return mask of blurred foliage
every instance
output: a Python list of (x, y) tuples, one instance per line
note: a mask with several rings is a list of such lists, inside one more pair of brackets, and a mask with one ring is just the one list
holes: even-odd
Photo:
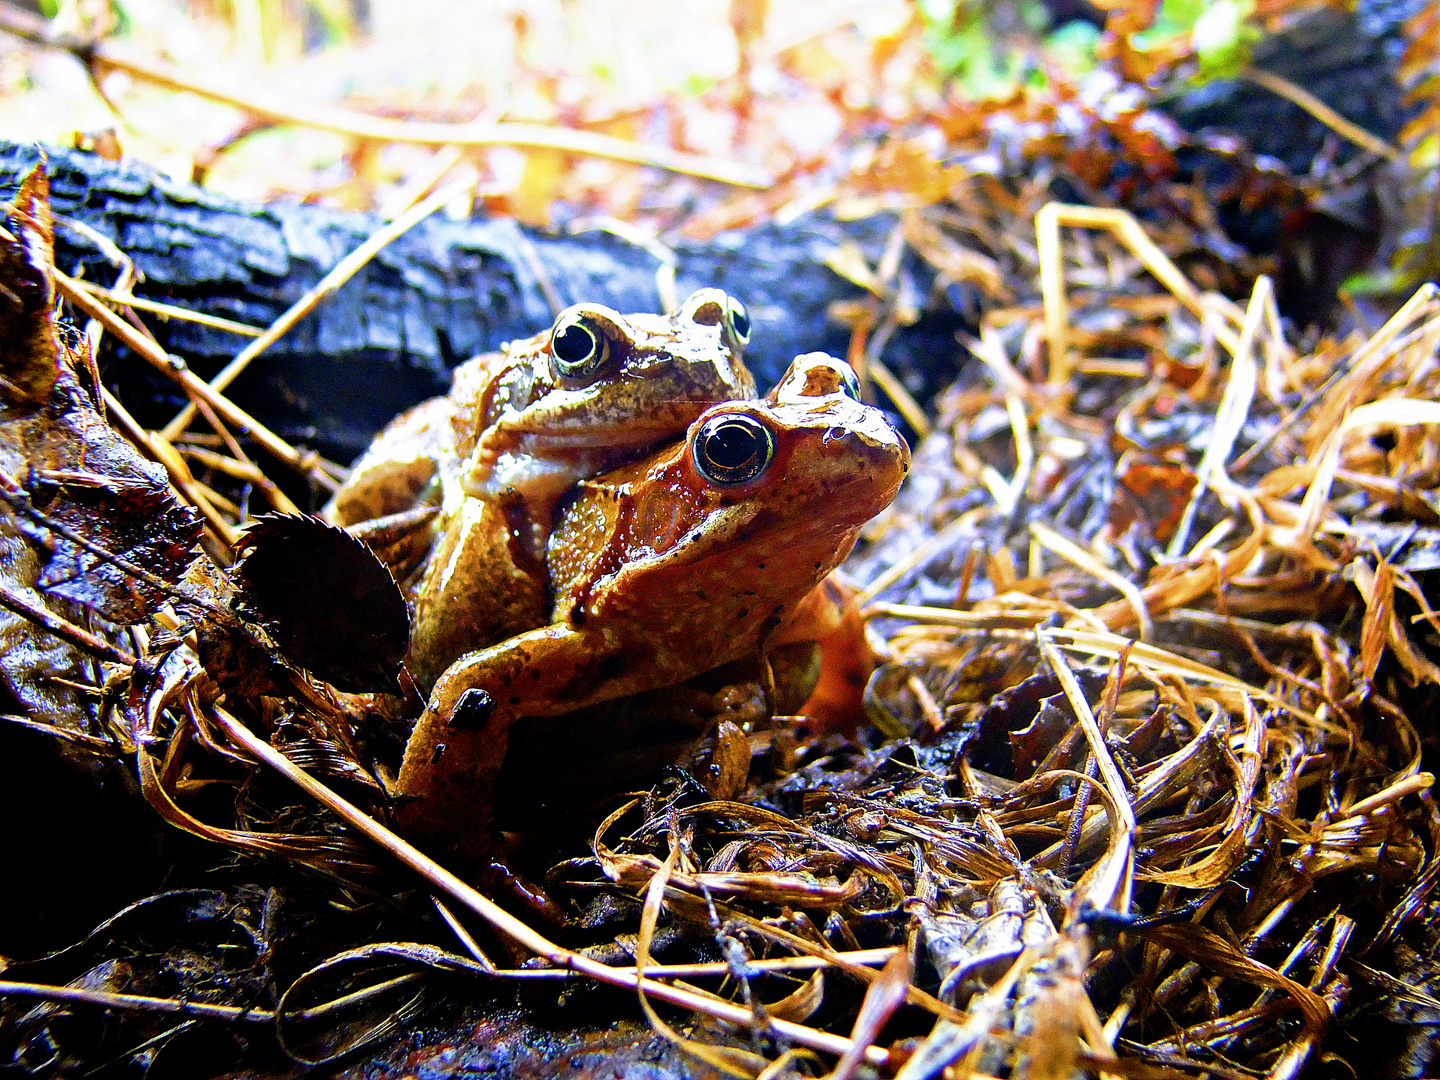
[(1050, 16), (1044, 5), (1034, 0), (1016, 4), (988, 2), (984, 0), (919, 0), (918, 6), (926, 25), (926, 41), (938, 69), (964, 96), (974, 99), (1007, 97), (1020, 84), (1039, 74), (1032, 59), (1040, 44), (1040, 34), (1049, 26)]
[(1399, 80), (1407, 89), (1406, 101), (1421, 108), (1401, 132), (1399, 141), (1405, 154), (1405, 190), (1406, 216), (1412, 226), (1401, 239), (1394, 265), (1395, 286), (1403, 290), (1427, 280), (1440, 280), (1440, 4), (1429, 3), (1408, 20), (1405, 28), (1407, 45), (1399, 69)]
[[(927, 45), (939, 71), (965, 98), (1006, 98), (1020, 84), (1044, 85), (1044, 69), (1056, 65), (1072, 78), (1092, 70), (1105, 55), (1097, 50), (1101, 31), (1083, 18), (1055, 19), (1052, 8), (1065, 12), (1066, 5), (1050, 5), (1034, 0), (1015, 3), (990, 0), (919, 0), (918, 7), (925, 21)], [(1160, 69), (1188, 63), (1187, 76), (1195, 83), (1236, 76), (1250, 61), (1252, 47), (1265, 36), (1255, 0), (1165, 0), (1158, 5), (1144, 1), (1102, 4), (1110, 13), (1108, 29), (1115, 35), (1126, 35), (1128, 48)]]
[[(698, 237), (844, 201), (845, 190), (885, 156), (887, 141), (913, 141), (917, 176), (978, 146), (1039, 139), (1041, 126), (1059, 138), (1071, 122), (1103, 125), (1131, 116), (1111, 137), (1130, 147), (1152, 182), (1174, 170), (1167, 151), (1138, 116), (1158, 98), (1246, 70), (1257, 43), (1334, 0), (792, 0), (566, 0), (145, 0), (51, 0), (56, 30), (168, 63), (177, 80), (167, 86), (64, 53), (0, 42), (0, 131), (10, 138), (110, 149), (241, 199), (287, 198), (391, 216), (442, 183), (473, 174), (476, 194), (446, 207), (456, 217), (480, 211), (551, 227), (602, 217)], [(743, 167), (765, 181), (757, 191), (592, 155), (505, 144), (446, 147), (431, 143), (358, 139), (304, 119), (329, 109), (417, 124), (477, 125), (516, 122), (610, 137), (663, 156), (676, 153)], [(1402, 75), (1422, 113), (1399, 142), (1415, 176), (1406, 184), (1405, 281), (1433, 274), (1437, 79), (1433, 59), (1439, 52), (1432, 2), (1415, 21)], [(947, 184), (888, 184), (869, 197), (871, 207), (915, 206)], [(202, 92), (176, 92), (190, 80), (296, 112), (296, 123)], [(1082, 175), (1103, 189), (1111, 149), (1100, 146)]]
[(267, 61), (293, 59), (328, 47), (354, 44), (364, 36), (367, 5), (356, 0), (189, 0), (188, 8), (193, 19), (215, 23), (227, 27), (241, 49)]
[(1253, 21), (1255, 6), (1251, 0), (1164, 0), (1152, 30), (1136, 36), (1143, 49), (1155, 45), (1163, 49), (1187, 34), (1198, 65), (1195, 79), (1199, 82), (1236, 76), (1249, 61), (1251, 48), (1262, 38), (1262, 31)]

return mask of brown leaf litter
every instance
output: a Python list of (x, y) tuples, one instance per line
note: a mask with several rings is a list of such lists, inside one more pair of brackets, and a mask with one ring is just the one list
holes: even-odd
[[(9, 329), (4, 367), (9, 609), (51, 620), (43, 651), (5, 654), (5, 675), (31, 726), (54, 729), (61, 753), (131, 756), (144, 798), (172, 825), (241, 854), (246, 885), (207, 916), (252, 928), (251, 968), (211, 959), (208, 980), (171, 979), (167, 994), (123, 993), (155, 975), (52, 957), (5, 973), (37, 976), (1, 983), (0, 1041), (29, 1061), (47, 1044), (74, 1056), (45, 999), (138, 1010), (133, 1044), (165, 1034), (155, 1016), (206, 1008), (270, 1029), (294, 1062), (328, 1062), (389, 1039), (433, 1010), (437, 987), (546, 987), (596, 1008), (636, 1015), (718, 1075), (883, 1071), (901, 1076), (1297, 1076), (1327, 1053), (1357, 1060), (1350, 1028), (1394, 1001), (1440, 1005), (1413, 976), (1430, 949), (1440, 824), (1425, 763), (1440, 672), (1432, 577), (1440, 565), (1440, 293), (1426, 285), (1374, 333), (1287, 338), (1267, 276), (1237, 305), (1176, 265), (1181, 230), (1146, 229), (1125, 211), (1002, 198), (997, 185), (945, 183), (982, 211), (967, 219), (968, 236), (991, 228), (993, 244), (965, 245), (939, 209), (907, 211), (897, 235), (955, 280), (973, 280), (996, 299), (964, 346), (977, 359), (927, 419), (913, 477), (851, 564), (879, 667), (866, 692), (872, 730), (853, 739), (775, 724), (721, 739), (709, 790), (687, 769), (597, 815), (589, 849), (537, 841), (530, 862), (569, 924), (504, 910), (390, 832), (385, 823), (396, 733), (343, 688), (386, 667), (379, 658), (348, 669), (319, 642), (286, 639), (285, 587), (227, 570), (239, 521), (219, 468), (198, 479), (164, 433), (130, 431), (112, 402), (107, 427), (70, 331), (53, 319), (41, 180), (34, 178), (10, 213), (0, 264)], [(875, 336), (906, 317), (894, 267), (837, 262), (875, 286), (853, 317), (856, 360), (878, 359)], [(351, 919), (342, 933), (314, 915), (326, 953), (278, 930), (272, 905), (301, 905), (308, 891)], [(148, 357), (189, 388), (216, 429), (268, 434), (164, 354)], [(146, 338), (79, 290), (59, 282), (75, 305), (145, 355)], [(304, 547), (306, 526), (284, 517), (260, 528), (247, 561), (276, 541)], [(326, 468), (283, 444), (272, 456), (316, 477)], [(1017, 209), (1036, 213), (1034, 238), (997, 224)], [(1034, 266), (1036, 287), (979, 247)], [(207, 558), (192, 562), (203, 516)], [(254, 464), (231, 451), (231, 478)], [(442, 920), (417, 916), (429, 895)]]

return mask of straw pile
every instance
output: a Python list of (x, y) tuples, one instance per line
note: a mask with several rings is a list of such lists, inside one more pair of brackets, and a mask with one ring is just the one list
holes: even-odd
[[(634, 991), (655, 1029), (722, 1072), (752, 1076), (884, 1067), (906, 1080), (947, 1076), (1297, 1076), (1327, 1051), (1348, 1052), (1347, 1024), (1382, 1009), (1440, 1009), (1417, 980), (1440, 863), (1440, 822), (1424, 763), (1440, 669), (1431, 579), (1440, 562), (1440, 297), (1427, 285), (1375, 332), (1296, 342), (1283, 332), (1268, 278), (1258, 278), (1245, 305), (1196, 289), (1126, 213), (1049, 203), (1036, 215), (1039, 304), (992, 308), (964, 347), (978, 360), (939, 403), (906, 489), (851, 564), (880, 666), (866, 693), (871, 730), (846, 736), (778, 725), (708, 751), (715, 762), (741, 755), (751, 779), (718, 800), (684, 771), (615, 810), (594, 831), (592, 853), (561, 851), (546, 885), (579, 921), (560, 945), (544, 923), (507, 914), (389, 833), (372, 750), (383, 741), (347, 697), (256, 656), (266, 644), (226, 615), (224, 578), (94, 557), (151, 589), (143, 617), (96, 621), (56, 602), (48, 615), (5, 596), (77, 650), (99, 704), (20, 723), (51, 726), (78, 752), (132, 760), (146, 799), (173, 825), (261, 859), (238, 864), (253, 884), (304, 893), (282, 874), (286, 859), (325, 873), (316, 905), (364, 906), (400, 892), (407, 934), (432, 890), (445, 917), (421, 944), (389, 937), (391, 921), (292, 979), (274, 1007), (261, 1010), (244, 962), (126, 1006), (270, 1025), (296, 1060), (328, 1061), (390, 1033), (422, 1004), (426, 975), (459, 975), (489, 985), (575, 975)], [(217, 477), (255, 478), (256, 466), (223, 437), (166, 442), (137, 428), (126, 434), (169, 471), (177, 500), (198, 507), (217, 554), (239, 523)], [(28, 1004), (69, 990), (8, 981), (0, 1033), (31, 1053), (51, 1013)], [(66, 298), (144, 355), (144, 336), (54, 275)], [(13, 518), (76, 541), (13, 482), (6, 485)], [(195, 797), (217, 783), (238, 791), (233, 819), (205, 819)], [(245, 419), (188, 377), (218, 431)], [(85, 348), (59, 326), (52, 331), (85, 385)], [(497, 941), (549, 963), (524, 967), (489, 960)], [(124, 1005), (102, 979), (69, 997)], [(41, 228), (35, 193), (11, 221)], [(206, 663), (182, 643), (199, 627)]]

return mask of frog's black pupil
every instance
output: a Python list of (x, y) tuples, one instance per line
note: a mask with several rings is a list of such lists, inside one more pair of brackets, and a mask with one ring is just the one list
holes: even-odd
[(761, 441), (757, 432), (751, 426), (732, 421), (719, 427), (708, 438), (705, 449), (707, 456), (716, 467), (726, 470), (736, 470), (746, 465), (761, 449)]
[(737, 336), (741, 338), (748, 338), (751, 330), (751, 322), (747, 312), (742, 306), (736, 304), (731, 313), (732, 326)]
[(573, 324), (556, 333), (552, 345), (555, 356), (564, 363), (571, 365), (581, 364), (591, 356), (595, 349), (595, 339), (593, 334), (585, 328), (577, 324)]

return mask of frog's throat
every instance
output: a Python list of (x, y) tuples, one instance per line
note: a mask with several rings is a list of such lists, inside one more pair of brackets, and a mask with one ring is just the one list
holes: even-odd
[[(734, 559), (733, 573), (740, 574), (753, 567), (757, 538), (763, 537), (765, 551), (785, 552), (788, 559), (813, 570), (814, 582), (799, 591), (801, 595), (826, 575), (848, 553), (864, 521), (874, 514), (853, 515), (850, 520), (836, 521), (817, 514), (798, 518), (772, 510), (758, 511), (744, 504), (719, 510), (662, 550), (637, 557), (637, 551), (611, 548), (611, 565), (604, 565), (603, 554), (595, 567), (599, 572), (574, 592), (574, 606), (585, 609), (589, 615), (602, 617), (613, 599), (626, 603), (626, 593), (636, 590), (635, 581), (651, 574), (659, 578), (676, 571), (706, 565), (723, 568), (712, 571), (715, 577), (730, 576), (721, 564)], [(791, 575), (777, 575), (775, 584), (789, 593), (795, 591)]]

